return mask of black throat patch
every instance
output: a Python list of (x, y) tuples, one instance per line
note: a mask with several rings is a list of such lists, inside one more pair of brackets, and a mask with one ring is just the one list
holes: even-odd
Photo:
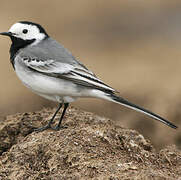
[(25, 48), (27, 46), (31, 44), (35, 41), (35, 39), (29, 40), (25, 40), (12, 36), (10, 37), (12, 42), (10, 49), (10, 59), (13, 66), (14, 68), (14, 59), (16, 54), (21, 48)]

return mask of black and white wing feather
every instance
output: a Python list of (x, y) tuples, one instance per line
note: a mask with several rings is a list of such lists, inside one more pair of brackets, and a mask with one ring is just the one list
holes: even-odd
[(49, 76), (65, 79), (73, 82), (79, 85), (86, 86), (86, 87), (98, 89), (107, 92), (115, 92), (115, 90), (104, 83), (99, 79), (95, 76), (95, 74), (90, 71), (81, 64), (76, 63), (74, 64), (69, 64), (60, 62), (56, 60), (50, 59), (46, 60), (35, 58), (27, 57), (23, 57), (22, 60), (25, 64), (28, 67), (37, 72), (42, 73)]

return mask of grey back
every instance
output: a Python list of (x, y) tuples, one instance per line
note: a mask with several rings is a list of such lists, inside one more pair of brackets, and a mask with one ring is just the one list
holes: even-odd
[[(74, 64), (78, 64), (82, 66), (83, 66), (83, 64), (76, 60), (74, 56), (62, 45), (55, 40), (51, 38), (47, 38), (36, 45), (34, 46), (29, 46), (20, 51), (18, 55), (22, 57), (39, 58), (37, 59), (44, 60), (48, 60), (52, 59), (56, 61), (58, 61), (62, 63)], [(85, 69), (85, 66), (84, 67)]]

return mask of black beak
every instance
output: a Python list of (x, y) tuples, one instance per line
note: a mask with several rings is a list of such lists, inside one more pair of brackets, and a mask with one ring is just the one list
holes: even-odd
[(9, 36), (9, 37), (13, 36), (13, 33), (9, 32), (4, 32), (0, 33), (0, 35)]

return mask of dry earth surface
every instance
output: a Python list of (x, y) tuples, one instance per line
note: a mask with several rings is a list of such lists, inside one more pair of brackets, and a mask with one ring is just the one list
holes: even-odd
[[(31, 180), (46, 179), (44, 180), (77, 179), (108, 179), (113, 180), (122, 179), (140, 179), (157, 180), (164, 179), (175, 180), (181, 179), (181, 153), (174, 145), (163, 149), (157, 152), (150, 141), (145, 138), (135, 130), (127, 129), (120, 126), (116, 126), (111, 120), (91, 113), (82, 111), (71, 107), (68, 110), (65, 118), (63, 122), (68, 128), (58, 131), (48, 130), (38, 133), (33, 131), (34, 127), (39, 127), (46, 124), (56, 109), (49, 109), (45, 108), (41, 111), (29, 113), (21, 113), (7, 116), (0, 121), (0, 179), (5, 180)], [(156, 137), (161, 139), (165, 137)]]

